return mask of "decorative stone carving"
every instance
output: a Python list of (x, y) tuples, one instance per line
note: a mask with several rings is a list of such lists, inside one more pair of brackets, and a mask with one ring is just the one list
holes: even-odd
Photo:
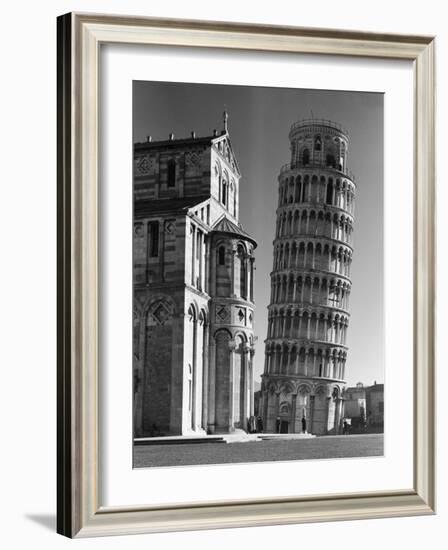
[(134, 164), (135, 176), (139, 176), (149, 175), (155, 172), (155, 161), (153, 157), (148, 154), (146, 155), (142, 155), (135, 158)]
[(224, 306), (218, 306), (217, 310), (216, 311), (216, 322), (219, 323), (224, 323), (228, 321), (230, 317), (230, 312), (228, 307)]
[(143, 237), (144, 232), (143, 229), (143, 224), (141, 223), (137, 223), (135, 224), (134, 225), (134, 235), (138, 237)]
[(168, 303), (164, 300), (158, 300), (150, 309), (148, 315), (148, 324), (164, 325), (171, 320), (172, 316), (172, 309)]
[(245, 325), (246, 316), (246, 312), (244, 308), (237, 308), (237, 312), (236, 313), (238, 321), (240, 324)]
[(172, 220), (168, 221), (167, 220), (165, 227), (165, 232), (168, 234), (173, 234), (175, 230), (175, 221), (170, 221)]
[(192, 151), (194, 152), (187, 152), (185, 155), (185, 162), (186, 166), (192, 167), (196, 167), (200, 165), (201, 161), (201, 154), (196, 151)]

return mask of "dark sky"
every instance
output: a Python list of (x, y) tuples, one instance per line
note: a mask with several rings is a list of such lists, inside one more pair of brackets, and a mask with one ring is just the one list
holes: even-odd
[(225, 107), (228, 112), (230, 137), (242, 174), (240, 189), (240, 223), (257, 240), (255, 284), (255, 333), (258, 337), (255, 360), (256, 374), (262, 374), (264, 363), (264, 341), (267, 329), (267, 307), (270, 296), (269, 274), (272, 269), (274, 237), (278, 187), (277, 177), (281, 166), (290, 161), (288, 134), (290, 126), (298, 120), (311, 117), (329, 119), (340, 124), (348, 131), (350, 138), (348, 161), (349, 168), (355, 175), (357, 186), (354, 240), (354, 254), (351, 275), (353, 285), (350, 308), (351, 317), (347, 341), (349, 348), (346, 370), (346, 379), (350, 385), (360, 381), (366, 384), (384, 381), (383, 217), (383, 95), (378, 93), (297, 89), (180, 83), (144, 82), (134, 82), (134, 141), (144, 141), (149, 134), (155, 140), (167, 139), (171, 131), (177, 138), (189, 136), (193, 129), (198, 136), (210, 135), (214, 129), (222, 130), (222, 114)]

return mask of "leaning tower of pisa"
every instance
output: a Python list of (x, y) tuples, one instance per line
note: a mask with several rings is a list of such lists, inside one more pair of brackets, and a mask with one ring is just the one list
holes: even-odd
[(299, 121), (292, 125), (289, 135), (291, 155), (291, 162), (281, 168), (279, 178), (279, 194), (274, 245), (274, 258), (271, 276), (271, 298), (268, 310), (268, 332), (265, 344), (265, 366), (262, 378), (262, 401), (261, 406), (264, 428), (266, 432), (329, 434), (338, 433), (343, 414), (343, 404), (341, 393), (344, 383), (347, 352), (346, 339), (349, 321), (350, 271), (353, 250), (352, 246), (355, 182), (347, 167), (349, 141), (348, 132), (332, 121), (312, 119)]

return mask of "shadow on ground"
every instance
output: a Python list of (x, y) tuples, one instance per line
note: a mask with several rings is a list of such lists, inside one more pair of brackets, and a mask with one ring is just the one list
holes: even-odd
[(52, 514), (26, 514), (25, 517), (30, 520), (54, 532), (56, 531), (56, 515)]

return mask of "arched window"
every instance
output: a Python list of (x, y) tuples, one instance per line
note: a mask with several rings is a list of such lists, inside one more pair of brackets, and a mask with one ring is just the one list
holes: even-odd
[(174, 160), (170, 160), (168, 163), (167, 170), (167, 186), (171, 188), (175, 187), (176, 181), (176, 164)]
[(192, 385), (193, 379), (192, 381), (193, 375), (193, 371), (192, 366), (189, 362), (188, 367), (188, 410), (191, 411), (192, 407)]
[(302, 154), (302, 163), (304, 166), (309, 164), (310, 160), (310, 154), (308, 149), (304, 149), (303, 153)]
[(220, 246), (218, 250), (218, 264), (223, 266), (224, 264), (225, 266), (225, 248), (224, 246)]
[(157, 257), (159, 253), (159, 224), (158, 220), (153, 222), (148, 222), (148, 231), (149, 253), (149, 257)]
[(320, 136), (316, 136), (314, 146), (314, 150), (317, 151), (321, 151), (322, 145), (321, 137)]
[(333, 202), (333, 186), (331, 181), (329, 181), (327, 185), (326, 200), (326, 204), (332, 204)]
[(239, 271), (240, 281), (240, 296), (243, 298), (247, 298), (247, 273), (245, 255), (244, 250), (242, 246), (238, 246), (237, 255), (239, 261), (240, 273)]
[(222, 194), (221, 201), (224, 206), (226, 206), (227, 192), (227, 186), (228, 188), (227, 181), (225, 180), (223, 180), (222, 189)]
[(296, 179), (296, 193), (295, 191), (296, 200), (297, 202), (301, 202), (302, 188), (302, 181), (300, 176), (299, 175)]
[(195, 403), (197, 402), (196, 381), (197, 363), (198, 359), (197, 338), (197, 313), (192, 304), (188, 309), (188, 331), (189, 335), (188, 340), (189, 341), (187, 357), (188, 357), (188, 371), (187, 375), (188, 379), (188, 409), (190, 412), (190, 416), (191, 428), (195, 429), (196, 419), (196, 408)]
[(335, 168), (336, 164), (334, 155), (330, 154), (329, 153), (326, 157), (326, 165), (330, 167)]

